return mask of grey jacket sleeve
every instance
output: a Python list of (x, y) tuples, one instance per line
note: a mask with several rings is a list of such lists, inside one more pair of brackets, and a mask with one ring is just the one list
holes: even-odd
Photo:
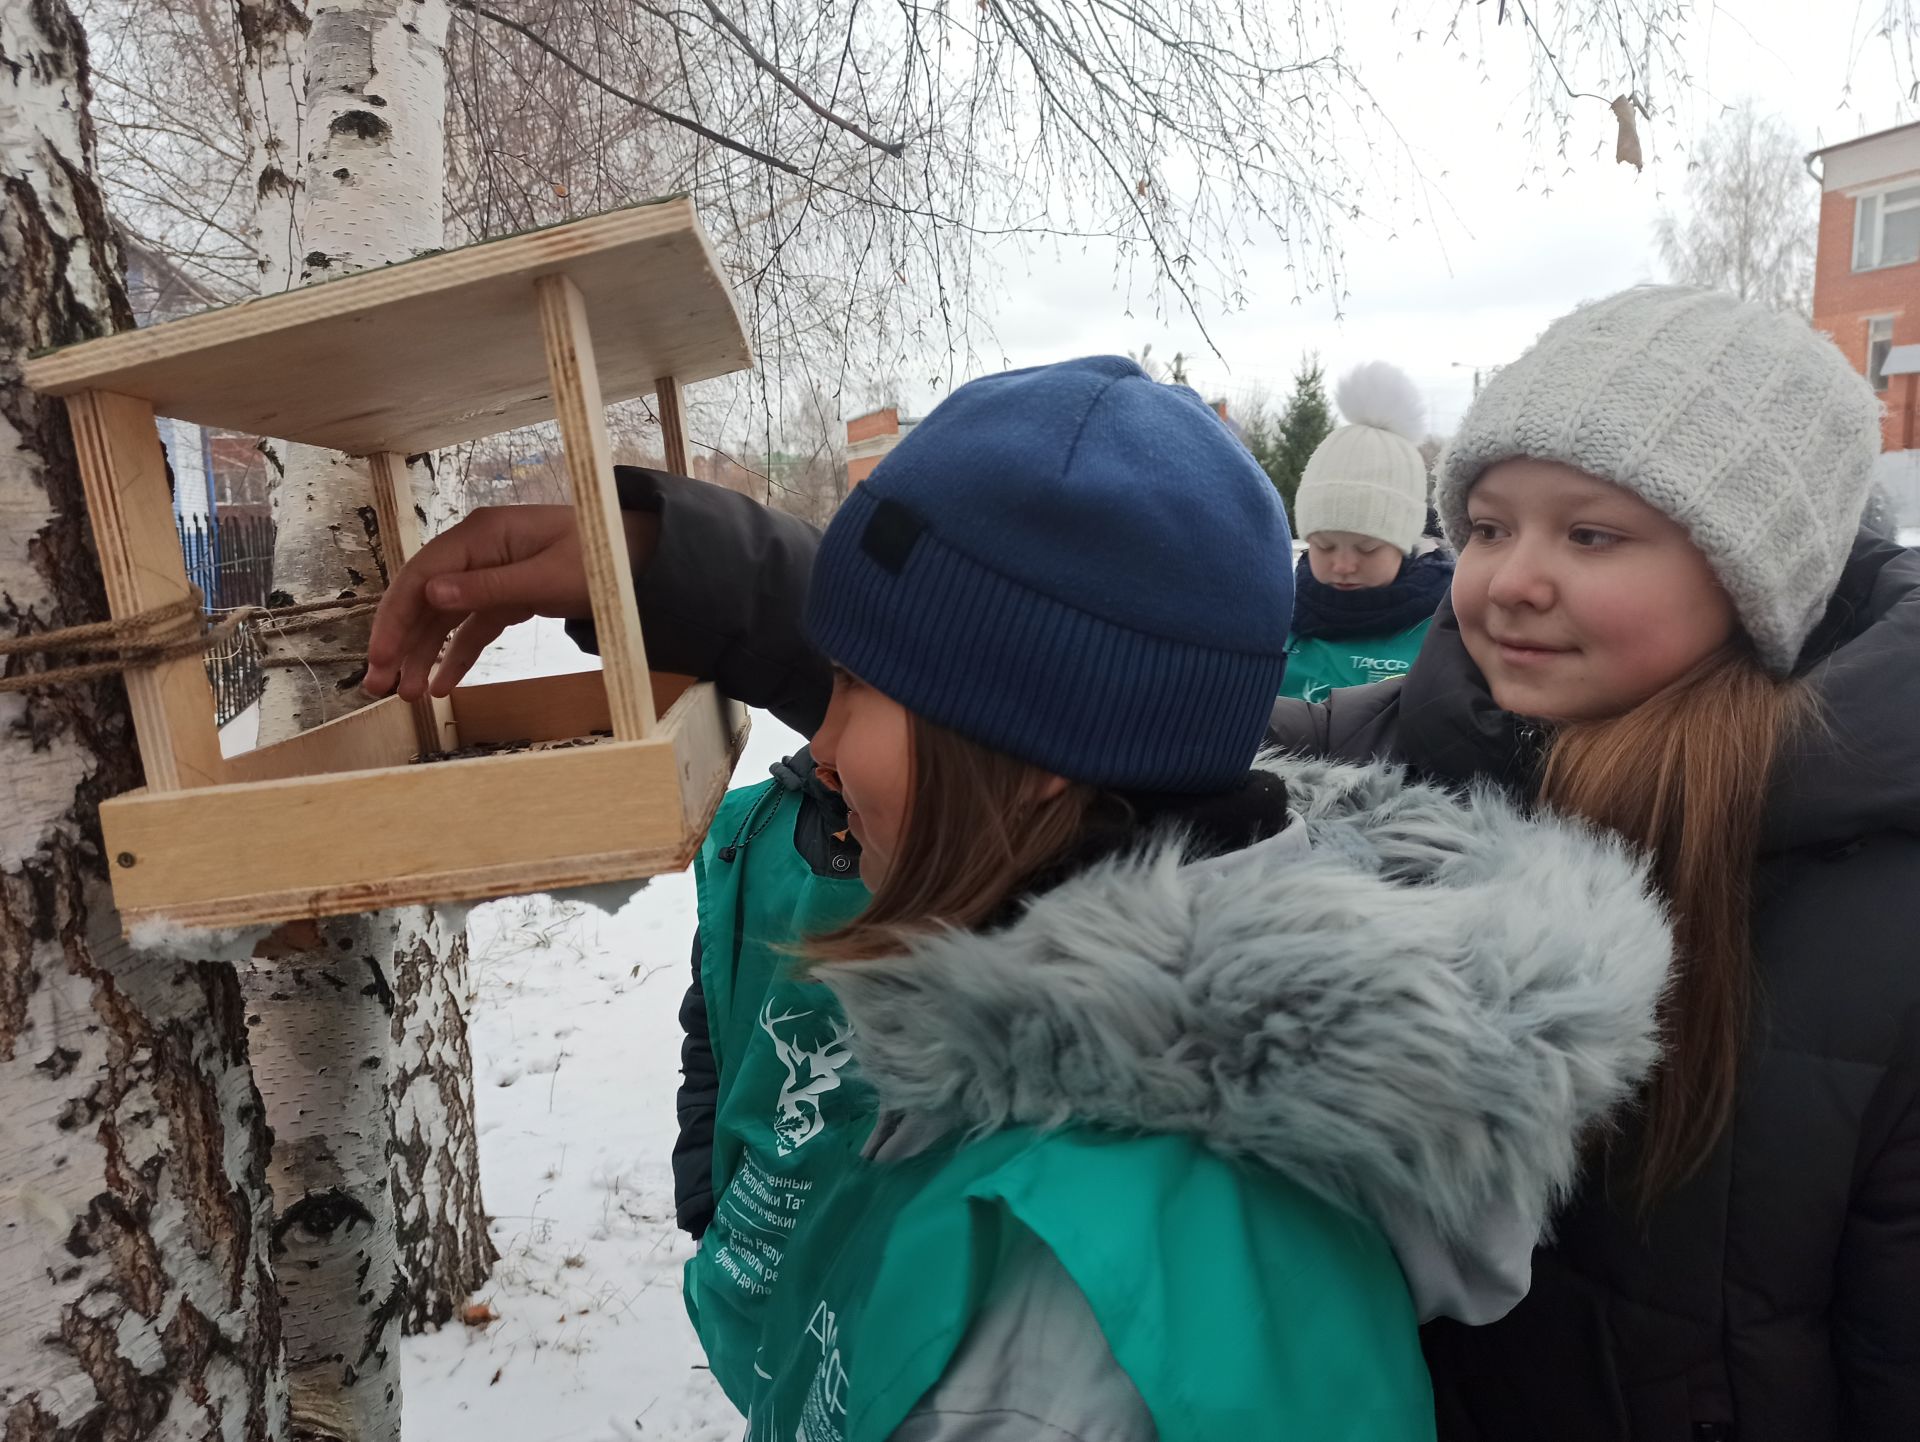
[[(832, 685), (829, 667), (807, 641), (803, 625), (806, 595), (818, 533), (802, 522), (727, 489), (648, 468), (620, 466), (614, 471), (622, 509), (657, 513), (660, 518), (659, 543), (651, 564), (634, 578), (649, 662), (654, 668), (714, 681), (724, 693), (747, 705), (763, 708), (803, 735), (811, 735), (824, 716)], [(587, 651), (596, 649), (592, 623), (577, 620), (568, 624), (568, 634)]]
[(943, 1376), (892, 1434), (889, 1442), (1155, 1442), (1158, 1432), (1140, 1394), (1115, 1359), (1083, 1294), (1047, 1247), (1022, 1227), (1000, 1266), (990, 1294)]
[(1326, 699), (1313, 703), (1286, 697), (1277, 698), (1271, 713), (1266, 745), (1292, 754), (1358, 764), (1394, 755), (1403, 678), (1334, 690)]
[(1422, 1324), (1445, 1317), (1473, 1326), (1486, 1325), (1506, 1315), (1526, 1297), (1532, 1282), (1532, 1255), (1545, 1229), (1543, 1217), (1514, 1203), (1509, 1197), (1490, 1201), (1477, 1216), (1473, 1236), (1453, 1241), (1442, 1240), (1431, 1218), (1409, 1203), (1376, 1219), (1394, 1250)]

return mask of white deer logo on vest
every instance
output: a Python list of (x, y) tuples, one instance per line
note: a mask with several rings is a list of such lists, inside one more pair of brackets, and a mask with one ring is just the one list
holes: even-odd
[(819, 1098), (840, 1086), (839, 1070), (851, 1059), (847, 1046), (853, 1032), (843, 1020), (834, 1020), (830, 1037), (824, 1045), (812, 1049), (803, 1045), (797, 1032), (790, 1032), (791, 1040), (782, 1038), (773, 1028), (812, 1016), (810, 1010), (773, 1015), (773, 1002), (767, 1002), (760, 1020), (761, 1029), (768, 1035), (788, 1075), (779, 1092), (774, 1125), (780, 1156), (789, 1155), (825, 1129)]

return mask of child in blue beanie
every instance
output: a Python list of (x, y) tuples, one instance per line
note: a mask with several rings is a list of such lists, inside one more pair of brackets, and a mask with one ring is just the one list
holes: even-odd
[[(759, 1038), (781, 1067), (724, 1258), (704, 1247), (687, 1275), (690, 1312), (753, 1436), (855, 1442), (1020, 1438), (1186, 1442), (1245, 1436), (1423, 1440), (1434, 1430), (1416, 1323), (1445, 1294), (1460, 1316), (1512, 1304), (1550, 1200), (1573, 1175), (1577, 1140), (1649, 1067), (1669, 941), (1638, 865), (1580, 828), (1415, 784), (1390, 770), (1255, 759), (1285, 660), (1291, 596), (1287, 525), (1272, 486), (1197, 396), (1104, 356), (987, 378), (957, 390), (850, 497), (820, 543), (805, 616), (811, 639), (837, 665), (832, 699), (811, 756), (840, 794), (870, 900), (849, 920), (790, 938), (807, 976), (709, 962), (706, 1007), (716, 1037)], [(863, 1147), (824, 1168), (786, 1172), (858, 1087), (873, 1125)], [(702, 856), (702, 884), (775, 816), (773, 795), (740, 803)], [(743, 927), (752, 900), (735, 888), (732, 907), (701, 907), (707, 957), (734, 956), (705, 930)]]

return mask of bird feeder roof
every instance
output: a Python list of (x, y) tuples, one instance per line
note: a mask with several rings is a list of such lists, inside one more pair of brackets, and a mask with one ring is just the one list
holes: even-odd
[(532, 279), (563, 272), (580, 288), (592, 327), (602, 396), (608, 403), (652, 393), (660, 376), (688, 383), (748, 368), (753, 360), (742, 321), (689, 199), (670, 198), (374, 270), (53, 351), (26, 363), (25, 380), (53, 396), (93, 389), (142, 398), (163, 416), (362, 455), (380, 451), (415, 454), (554, 418), (555, 412)]

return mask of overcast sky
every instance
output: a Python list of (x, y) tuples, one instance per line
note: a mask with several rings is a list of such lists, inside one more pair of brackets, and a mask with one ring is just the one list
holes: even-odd
[(1413, 12), (1450, 13), (1453, 0), (1409, 0), (1393, 22), (1387, 0), (1342, 9), (1346, 48), (1402, 136), (1419, 140), (1412, 153), (1432, 193), (1432, 211), (1423, 225), (1378, 224), (1346, 232), (1347, 300), (1342, 318), (1323, 300), (1294, 304), (1292, 286), (1270, 257), (1249, 257), (1251, 305), (1239, 314), (1206, 317), (1219, 356), (1209, 352), (1197, 325), (1179, 315), (1158, 319), (1141, 304), (1129, 318), (1108, 258), (1091, 252), (1007, 259), (993, 315), (1007, 364), (1026, 366), (1094, 352), (1134, 351), (1149, 341), (1158, 357), (1187, 352), (1193, 382), (1203, 393), (1233, 395), (1258, 384), (1283, 397), (1302, 351), (1318, 351), (1332, 378), (1361, 360), (1387, 359), (1407, 369), (1427, 396), (1432, 430), (1449, 431), (1470, 397), (1472, 369), (1511, 359), (1553, 318), (1581, 301), (1643, 280), (1662, 279), (1651, 235), (1659, 209), (1682, 200), (1686, 143), (1726, 104), (1750, 94), (1789, 120), (1810, 149), (1914, 119), (1896, 84), (1885, 41), (1870, 35), (1858, 0), (1739, 0), (1697, 7), (1689, 51), (1697, 85), (1678, 116), (1647, 134), (1657, 158), (1642, 175), (1613, 161), (1613, 117), (1595, 101), (1581, 103), (1572, 174), (1550, 174), (1552, 189), (1520, 185), (1542, 155), (1519, 134), (1528, 96), (1525, 41), (1516, 25), (1488, 31), (1488, 84), (1455, 52), (1413, 38)]

